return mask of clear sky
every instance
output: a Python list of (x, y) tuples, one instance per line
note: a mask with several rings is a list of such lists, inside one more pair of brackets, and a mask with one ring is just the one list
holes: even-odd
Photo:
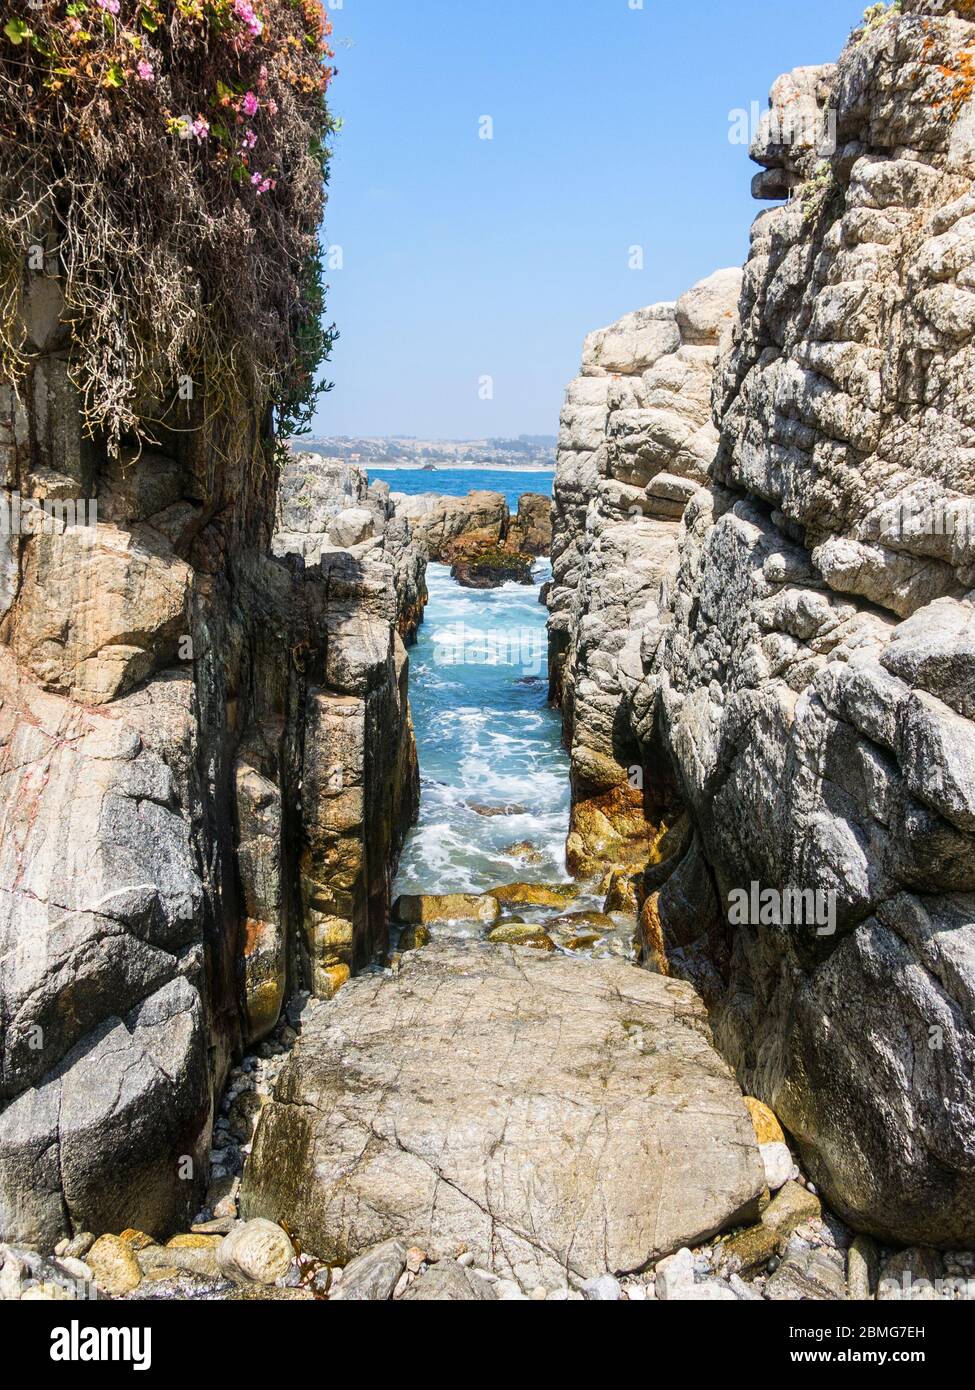
[[(729, 112), (758, 101), (764, 109), (770, 84), (785, 69), (834, 60), (867, 0), (642, 0), (439, 0), (330, 0), (339, 73), (332, 90), (333, 109), (345, 122), (337, 141), (325, 227), (326, 242), (341, 248), (342, 268), (329, 271), (329, 310), (341, 333), (327, 375), (336, 384), (317, 412), (316, 433), (467, 438), (556, 432), (564, 387), (575, 373), (584, 335), (639, 306), (674, 297), (715, 268), (744, 261), (756, 205), (749, 194), (753, 166), (744, 147), (729, 142)], [(631, 247), (643, 247), (643, 270), (630, 269)], [(484, 116), (493, 119), (493, 139), (479, 139)]]

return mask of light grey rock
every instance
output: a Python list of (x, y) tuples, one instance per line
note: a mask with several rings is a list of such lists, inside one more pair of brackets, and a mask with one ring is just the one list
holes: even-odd
[(776, 1192), (788, 1182), (792, 1174), (793, 1162), (791, 1153), (787, 1145), (778, 1142), (760, 1145), (760, 1152), (765, 1170), (767, 1184), (771, 1192)]
[(693, 1285), (678, 1294), (678, 1298), (682, 1301), (716, 1301), (735, 1302), (739, 1301), (739, 1296), (730, 1285), (715, 1279), (703, 1281)]
[[(553, 580), (549, 593), (551, 694), (562, 707), (564, 736), (572, 757), (573, 806), (567, 858), (571, 871), (589, 875), (616, 863), (638, 862), (651, 835), (639, 789), (630, 785), (627, 768), (639, 761), (637, 746), (619, 713), (641, 677), (638, 644), (627, 648), (621, 633), (645, 628), (658, 614), (661, 587), (675, 579), (681, 514), (704, 481), (718, 441), (710, 416), (711, 376), (721, 333), (732, 324), (741, 283), (740, 271), (726, 269), (695, 286), (675, 305), (654, 305), (587, 339), (581, 375), (569, 388), (562, 420), (554, 493), (552, 550)], [(604, 389), (595, 373), (612, 372), (612, 382)]]
[(762, 1301), (763, 1294), (752, 1285), (748, 1283), (738, 1274), (731, 1274), (728, 1279), (728, 1284), (738, 1301), (749, 1301), (758, 1302)]
[(350, 508), (340, 512), (329, 521), (327, 534), (330, 541), (335, 545), (342, 548), (350, 548), (372, 538), (375, 532), (375, 522), (372, 513), (363, 508)]
[(687, 1292), (694, 1284), (695, 1268), (694, 1256), (689, 1248), (683, 1248), (675, 1254), (659, 1262), (655, 1268), (655, 1282), (656, 1298), (661, 1301), (673, 1301), (685, 1297)]
[[(71, 337), (54, 270), (25, 300), (25, 330), (36, 347), (19, 400), (0, 384), (0, 488), (51, 504), (49, 522), (38, 532), (39, 508), (27, 509), (31, 526), (0, 554), (0, 1102), (0, 1238), (48, 1250), (77, 1231), (186, 1230), (200, 1207), (212, 1163), (218, 1184), (233, 1156), (210, 1138), (214, 1103), (236, 1050), (273, 1029), (288, 985), (329, 994), (386, 944), (391, 868), (416, 809), (418, 778), (407, 697), (407, 642), (423, 616), (425, 560), (393, 513), (387, 489), (347, 466), (292, 458), (278, 483), (276, 467), (257, 466), (256, 400), (211, 421), (222, 442), (210, 448), (189, 416), (156, 447), (113, 459), (87, 439), (65, 349)], [(329, 521), (357, 514), (344, 550), (328, 543)]]
[[(427, 601), (425, 577), (426, 555), (413, 541), (406, 513), (398, 514), (386, 483), (369, 484), (366, 472), (360, 467), (310, 454), (294, 454), (283, 469), (277, 501), (276, 528), (271, 542), (275, 556), (300, 555), (308, 566), (321, 565), (325, 575), (333, 572), (336, 557), (353, 550), (357, 561), (352, 571), (366, 570), (376, 584), (395, 593), (396, 627), (405, 642), (413, 641)], [(357, 601), (361, 597), (353, 583), (345, 598)]]
[[(593, 1279), (586, 1281), (582, 1286), (583, 1295), (587, 1301), (619, 1301), (622, 1295), (622, 1290), (619, 1282), (613, 1275), (605, 1274)], [(569, 1290), (565, 1289), (566, 1298)]]
[(774, 1301), (827, 1300), (844, 1300), (847, 1296), (844, 1258), (841, 1252), (825, 1248), (806, 1250), (797, 1250), (787, 1255), (777, 1271), (769, 1277), (765, 1287), (765, 1298)]
[(523, 1291), (518, 1283), (512, 1280), (505, 1280), (501, 1279), (494, 1287), (498, 1301), (528, 1301), (527, 1296)]
[(494, 1301), (498, 1299), (496, 1288), (472, 1272), (453, 1262), (442, 1262), (429, 1268), (417, 1278), (403, 1296), (401, 1301)]
[(914, 1247), (903, 1251), (885, 1261), (880, 1271), (876, 1296), (878, 1301), (936, 1301), (945, 1296), (943, 1284), (945, 1272), (943, 1258), (934, 1250)]
[[(257, 1132), (240, 1199), (243, 1213), (280, 1220), (322, 1258), (348, 1260), (381, 1239), (415, 1239), (424, 1248), (466, 1245), (482, 1266), (525, 1287), (563, 1288), (567, 1274), (581, 1283), (607, 1271), (641, 1270), (654, 1255), (702, 1239), (754, 1211), (765, 1178), (748, 1116), (735, 1083), (704, 1037), (699, 1001), (687, 985), (642, 973), (623, 962), (585, 962), (506, 947), (436, 942), (406, 957), (398, 975), (356, 979), (309, 1019)], [(463, 1018), (463, 1046), (457, 1045), (457, 1020)]]
[(870, 1237), (861, 1235), (855, 1238), (850, 1247), (847, 1257), (847, 1281), (850, 1299), (856, 1301), (869, 1301), (874, 1299), (878, 1283), (879, 1267), (879, 1256), (876, 1245)]
[(391, 1299), (407, 1264), (407, 1248), (401, 1241), (390, 1240), (372, 1248), (356, 1258), (345, 1267), (342, 1280), (337, 1292), (333, 1296), (333, 1300), (352, 1301), (378, 1301)]
[(288, 1272), (295, 1257), (295, 1250), (287, 1234), (275, 1223), (260, 1218), (237, 1223), (224, 1238), (217, 1250), (217, 1261), (220, 1271), (236, 1283), (270, 1285), (282, 1280)]
[(63, 1253), (67, 1257), (83, 1259), (95, 1242), (96, 1237), (90, 1232), (83, 1232), (66, 1241)]
[[(748, 1093), (770, 1104), (796, 1143), (804, 1170), (843, 1220), (893, 1244), (959, 1245), (975, 1242), (972, 984), (975, 976), (975, 755), (971, 695), (975, 441), (969, 376), (974, 365), (972, 174), (952, 123), (934, 114), (950, 96), (953, 56), (975, 37), (971, 14), (921, 26), (932, 7), (913, 4), (853, 39), (835, 66), (798, 70), (777, 81), (751, 153), (762, 165), (757, 194), (792, 199), (756, 218), (735, 323), (709, 350), (688, 342), (635, 377), (605, 383), (593, 358), (566, 403), (556, 485), (549, 663), (572, 749), (578, 859), (589, 845), (646, 868), (641, 947), (646, 964), (692, 981), (707, 999), (716, 1041)], [(657, 592), (640, 592), (635, 576), (656, 566), (637, 536), (654, 522), (623, 487), (653, 493), (656, 470), (697, 482)], [(729, 921), (731, 894), (752, 885), (822, 896), (825, 912), (798, 926)], [(698, 414), (691, 356), (710, 351), (713, 422)], [(819, 134), (835, 116), (835, 149), (821, 148)], [(899, 87), (905, 71), (925, 76), (907, 95)], [(678, 423), (696, 426), (695, 443), (679, 442)], [(691, 313), (678, 307), (674, 320), (690, 336)], [(637, 806), (624, 795), (637, 769)]]
[(907, 685), (921, 689), (948, 705), (968, 720), (975, 718), (975, 610), (970, 603), (943, 598), (928, 605), (895, 628), (881, 658), (883, 666)]

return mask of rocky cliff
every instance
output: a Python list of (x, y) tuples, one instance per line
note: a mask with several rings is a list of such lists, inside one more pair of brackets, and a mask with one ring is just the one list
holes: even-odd
[(572, 759), (572, 815), (568, 845), (569, 869), (586, 876), (612, 864), (642, 864), (654, 827), (645, 814), (641, 779), (634, 775), (640, 752), (623, 710), (624, 687), (639, 666), (642, 628), (657, 614), (660, 587), (676, 573), (680, 519), (687, 502), (705, 482), (718, 440), (710, 412), (711, 381), (720, 333), (731, 324), (741, 284), (740, 271), (724, 269), (692, 289), (675, 304), (652, 305), (587, 338), (580, 376), (570, 385), (562, 418), (554, 492), (553, 581), (547, 597), (549, 610), (551, 695), (562, 706), (565, 742)]
[(513, 518), (503, 495), (495, 492), (472, 491), (465, 497), (454, 497), (436, 493), (412, 494), (392, 493), (393, 514), (399, 521), (407, 522), (416, 545), (429, 560), (450, 563), (457, 550), (479, 543), (487, 545), (505, 545), (519, 554), (536, 557), (550, 554), (552, 535), (549, 499), (543, 495), (527, 493), (520, 496), (517, 513)]
[(327, 471), (316, 459), (297, 460), (287, 469), (272, 557), (277, 474), (258, 418), (225, 418), (217, 447), (203, 447), (190, 402), (180, 428), (159, 431), (160, 448), (114, 459), (84, 436), (71, 383), (57, 279), (41, 276), (25, 285), (32, 368), (20, 396), (0, 386), (3, 586), (0, 662), (0, 1237), (48, 1249), (65, 1234), (136, 1226), (161, 1235), (192, 1218), (205, 1183), (213, 1101), (234, 1052), (272, 1029), (289, 991), (300, 986), (326, 996), (385, 944), (391, 874), (418, 796), (404, 645), (423, 611), (423, 563), (380, 489), (366, 492), (360, 473)]
[[(726, 339), (714, 379), (714, 436), (704, 431), (678, 547), (642, 563), (647, 585), (632, 582), (630, 557), (653, 548), (644, 514), (608, 520), (608, 500), (624, 482), (626, 422), (612, 419), (677, 342), (667, 309), (644, 311), (609, 338), (609, 358), (590, 340), (583, 377), (569, 390), (556, 492), (556, 585), (551, 595), (553, 688), (562, 697), (574, 754), (576, 867), (609, 857), (639, 865), (645, 960), (658, 970), (691, 978), (706, 994), (718, 1041), (746, 1089), (770, 1104), (797, 1141), (811, 1176), (852, 1224), (889, 1239), (957, 1246), (975, 1240), (975, 726), (975, 525), (975, 422), (975, 203), (972, 130), (973, 6), (904, 0), (903, 11), (854, 36), (835, 68), (802, 70), (779, 81), (752, 155), (765, 167), (754, 182), (757, 197), (792, 197), (756, 219), (735, 328)], [(826, 909), (814, 920), (729, 911), (754, 886), (780, 901), (799, 893)], [(836, 150), (782, 134), (797, 103), (836, 121)], [(632, 483), (642, 488), (658, 466), (650, 429)], [(587, 834), (593, 793), (609, 824)], [(625, 795), (631, 759), (643, 794)], [(652, 594), (656, 569), (671, 582)]]

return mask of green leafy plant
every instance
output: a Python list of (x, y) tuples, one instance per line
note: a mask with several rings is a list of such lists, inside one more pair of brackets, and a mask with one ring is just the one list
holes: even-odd
[(864, 12), (861, 23), (855, 28), (851, 37), (853, 42), (862, 43), (867, 37), (889, 21), (902, 13), (902, 0), (891, 0), (890, 4), (880, 1), (870, 5)]
[(817, 166), (812, 176), (800, 186), (799, 195), (802, 203), (804, 219), (809, 223), (828, 211), (838, 214), (842, 201), (842, 188), (835, 176), (831, 163), (827, 160), (822, 160)]

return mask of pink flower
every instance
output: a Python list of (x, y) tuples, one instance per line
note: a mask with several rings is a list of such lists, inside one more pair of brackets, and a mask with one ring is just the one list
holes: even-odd
[(253, 92), (249, 90), (242, 99), (241, 108), (245, 116), (250, 118), (257, 114), (259, 107), (259, 101)]
[(119, 0), (97, 0), (99, 7), (103, 10), (114, 16), (119, 14), (120, 6)]
[(190, 128), (191, 134), (199, 141), (205, 141), (209, 136), (209, 123), (204, 117), (197, 117), (193, 122)]
[(249, 127), (244, 133), (242, 137), (241, 144), (242, 148), (249, 150), (255, 147), (257, 140), (257, 136)]
[(251, 183), (255, 188), (258, 196), (276, 187), (276, 181), (265, 176), (261, 173), (255, 171), (251, 176)]
[(245, 26), (252, 37), (257, 38), (263, 31), (263, 23), (256, 14), (249, 0), (234, 0), (233, 13)]
[(140, 59), (137, 65), (137, 73), (139, 80), (146, 83), (150, 83), (154, 81), (154, 70), (152, 65), (147, 59)]
[(266, 100), (265, 107), (267, 112), (270, 117), (275, 117), (278, 113), (279, 108), (277, 102), (273, 99)]

